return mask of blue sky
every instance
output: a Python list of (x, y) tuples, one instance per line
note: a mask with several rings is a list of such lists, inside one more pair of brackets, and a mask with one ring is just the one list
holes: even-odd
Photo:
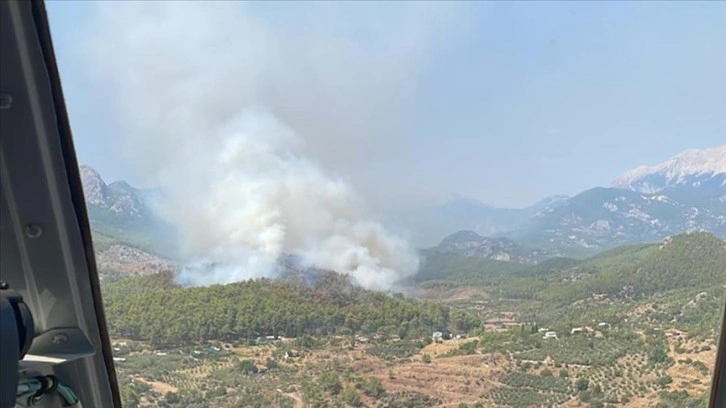
[[(525, 206), (551, 194), (575, 194), (590, 187), (607, 184), (622, 171), (643, 164), (654, 164), (688, 148), (713, 147), (726, 141), (726, 2), (558, 2), (489, 2), (440, 5), (423, 4), (337, 3), (239, 3), (245, 12), (282, 38), (314, 34), (354, 44), (372, 55), (383, 55), (392, 50), (400, 54), (385, 57), (385, 63), (396, 68), (395, 58), (402, 59), (401, 69), (411, 69), (411, 78), (395, 116), (396, 126), (374, 126), (370, 144), (367, 140), (339, 141), (353, 152), (371, 149), (358, 157), (336, 157), (328, 151), (312, 150), (311, 156), (327, 168), (352, 180), (356, 188), (375, 201), (422, 201), (454, 191), (499, 206)], [(109, 181), (122, 178), (144, 186), (144, 174), (121, 153), (126, 138), (113, 102), (114, 92), (89, 72), (86, 40), (97, 35), (100, 3), (48, 1), (48, 10), (79, 158), (98, 169)], [(370, 110), (373, 122), (380, 111)], [(416, 58), (404, 54), (415, 49)], [(400, 45), (389, 49), (391, 41)]]

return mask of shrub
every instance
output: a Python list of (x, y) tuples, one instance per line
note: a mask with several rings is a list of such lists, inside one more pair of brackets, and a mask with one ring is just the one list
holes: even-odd
[(664, 376), (659, 377), (657, 381), (656, 382), (659, 386), (663, 388), (672, 383), (673, 381), (672, 377), (668, 375), (664, 375)]
[(318, 378), (318, 385), (324, 390), (336, 396), (342, 390), (342, 386), (338, 377), (338, 373), (331, 371), (326, 371), (321, 374)]
[(377, 398), (381, 397), (385, 393), (385, 389), (384, 389), (380, 380), (374, 377), (371, 377), (364, 380), (362, 384), (362, 389), (365, 394), (370, 397)]
[(347, 386), (341, 393), (342, 398), (345, 403), (354, 407), (358, 407), (362, 406), (362, 401), (361, 403), (360, 397), (354, 387)]

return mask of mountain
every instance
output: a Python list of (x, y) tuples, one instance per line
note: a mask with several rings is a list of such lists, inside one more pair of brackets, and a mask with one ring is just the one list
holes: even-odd
[(590, 253), (628, 243), (652, 241), (683, 232), (708, 231), (719, 236), (726, 236), (726, 202), (716, 200), (693, 192), (688, 195), (682, 193), (668, 195), (664, 192), (645, 194), (623, 189), (597, 187), (583, 192), (555, 207), (548, 207), (534, 214), (526, 227), (504, 235), (521, 243), (549, 248), (558, 248), (572, 255), (580, 255)]
[(389, 224), (401, 227), (410, 232), (412, 241), (419, 247), (431, 247), (437, 245), (442, 238), (456, 231), (466, 230), (485, 236), (500, 234), (514, 230), (526, 224), (533, 214), (546, 207), (555, 207), (564, 202), (569, 197), (561, 195), (557, 195), (546, 198), (529, 207), (518, 209), (494, 207), (483, 203), (475, 199), (457, 194), (450, 194), (427, 206), (397, 213), (390, 217)]
[(534, 214), (525, 227), (503, 235), (525, 243), (547, 247), (569, 248), (570, 254), (585, 254), (623, 244), (658, 240), (667, 236), (683, 232), (706, 231), (722, 237), (726, 236), (726, 145), (709, 149), (685, 151), (659, 164), (652, 166), (643, 166), (627, 171), (613, 182), (610, 188), (597, 187), (583, 192), (554, 206), (546, 206)]
[(660, 164), (652, 166), (641, 166), (625, 172), (611, 183), (613, 187), (627, 189), (644, 193), (654, 193), (670, 189), (675, 189), (686, 187), (702, 190), (721, 190), (726, 188), (726, 144), (713, 148), (700, 150), (696, 149), (687, 150), (675, 156)]
[(389, 217), (387, 224), (399, 227), (410, 232), (412, 242), (419, 247), (431, 247), (437, 245), (443, 237), (460, 230), (469, 230), (481, 235), (492, 235), (508, 231), (516, 228), (528, 219), (529, 214), (519, 209), (509, 209), (497, 208), (483, 203), (475, 199), (456, 194), (451, 194), (428, 205), (396, 213)]
[(145, 215), (146, 209), (141, 197), (140, 190), (135, 189), (123, 181), (118, 181), (107, 185), (96, 170), (86, 165), (80, 165), (82, 184), (87, 204), (99, 210), (104, 210), (114, 215), (128, 217), (141, 217)]
[(449, 253), (495, 260), (527, 264), (533, 264), (555, 255), (553, 252), (536, 249), (531, 249), (516, 243), (508, 238), (500, 237), (495, 237), (491, 238), (483, 237), (472, 231), (459, 231), (447, 237), (438, 245), (431, 250), (444, 253)]
[[(124, 181), (117, 181), (107, 184), (96, 170), (86, 165), (80, 165), (81, 178), (96, 250), (105, 251), (116, 245), (131, 247), (148, 253), (166, 258), (174, 258), (177, 251), (173, 228), (157, 216), (154, 210), (159, 204), (161, 193), (157, 190), (136, 189)], [(123, 261), (111, 257), (110, 263), (116, 265)], [(154, 261), (153, 264), (163, 264), (163, 261)], [(126, 249), (124, 253), (129, 253), (130, 249)]]
[[(659, 164), (639, 167), (625, 172), (613, 182), (611, 187), (596, 187), (571, 197), (550, 196), (526, 208), (514, 209), (493, 207), (474, 199), (455, 194), (451, 194), (429, 205), (392, 214), (387, 220), (389, 225), (408, 232), (412, 242), (422, 248), (437, 247), (439, 251), (524, 263), (538, 262), (548, 255), (586, 256), (623, 244), (654, 241), (683, 232), (704, 231), (726, 238), (726, 145), (707, 149), (685, 151)], [(161, 191), (137, 189), (122, 181), (106, 184), (97, 172), (88, 166), (82, 166), (81, 171), (93, 228), (99, 240), (125, 243), (160, 255), (173, 256), (176, 250), (172, 228), (154, 215), (162, 195)], [(457, 231), (469, 231), (451, 237)]]
[[(595, 187), (572, 197), (560, 196), (549, 197), (529, 207), (521, 209), (508, 209), (496, 208), (454, 195), (421, 213), (413, 213), (414, 222), (409, 222), (414, 233), (438, 234), (442, 237), (461, 230), (474, 232), (479, 235), (505, 238), (527, 247), (573, 256), (585, 256), (623, 244), (652, 241), (683, 232), (704, 231), (726, 238), (726, 145), (707, 149), (685, 151), (657, 165), (640, 167), (627, 171), (613, 182), (611, 187)], [(484, 247), (491, 246), (492, 254), (496, 254), (496, 245), (492, 242), (485, 245), (472, 243), (467, 247), (471, 253), (477, 245)]]

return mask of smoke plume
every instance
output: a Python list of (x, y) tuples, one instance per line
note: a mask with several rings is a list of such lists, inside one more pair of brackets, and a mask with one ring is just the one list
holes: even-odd
[(224, 283), (273, 274), (276, 261), (285, 254), (297, 255), (305, 264), (350, 275), (366, 288), (384, 288), (418, 269), (418, 258), (405, 240), (386, 231), (382, 225), (368, 219), (364, 199), (354, 191), (344, 172), (336, 174), (329, 169), (345, 169), (345, 162), (375, 163), (377, 154), (389, 154), (396, 149), (397, 120), (405, 114), (406, 99), (412, 97), (416, 78), (427, 56), (427, 48), (419, 45), (430, 39), (437, 24), (425, 19), (399, 22), (405, 35), (388, 40), (382, 50), (312, 28), (290, 32), (271, 24), (234, 2), (113, 4), (106, 2), (99, 5), (97, 24), (89, 30), (86, 51), (94, 78), (112, 94), (130, 162), (167, 193), (163, 216), (179, 227), (186, 265), (179, 279), (191, 284)]

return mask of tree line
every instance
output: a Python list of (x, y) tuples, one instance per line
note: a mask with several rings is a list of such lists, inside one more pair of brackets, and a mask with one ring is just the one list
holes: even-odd
[(126, 278), (103, 285), (104, 304), (111, 336), (146, 341), (163, 346), (176, 346), (211, 340), (240, 341), (267, 336), (297, 337), (302, 335), (369, 334), (379, 333), (407, 338), (429, 337), (433, 331), (467, 331), (481, 326), (480, 320), (470, 313), (458, 310), (453, 311), (444, 305), (405, 298), (401, 295), (393, 295), (365, 290), (351, 283), (346, 277), (333, 273), (326, 273), (312, 284), (296, 278), (277, 280), (261, 279), (229, 284), (204, 287), (182, 287), (175, 284), (171, 272), (158, 275)]

